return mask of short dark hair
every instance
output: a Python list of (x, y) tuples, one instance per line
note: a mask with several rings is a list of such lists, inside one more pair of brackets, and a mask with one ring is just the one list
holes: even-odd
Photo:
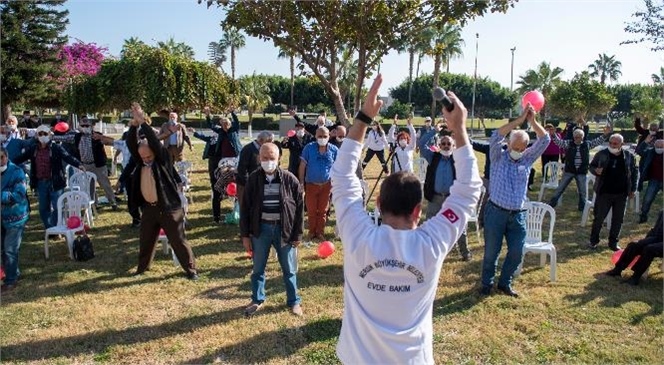
[(390, 214), (395, 216), (408, 217), (412, 213), (414, 209), (422, 200), (422, 186), (420, 181), (417, 176), (412, 173), (402, 171), (390, 175), (382, 182), (380, 193), (378, 198), (380, 202), (380, 210), (382, 214)]

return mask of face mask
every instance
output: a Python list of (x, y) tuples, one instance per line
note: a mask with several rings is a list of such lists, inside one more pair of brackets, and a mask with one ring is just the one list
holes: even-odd
[(608, 147), (609, 152), (613, 154), (618, 154), (621, 150), (621, 148), (616, 148)]
[(148, 162), (150, 163), (144, 162), (143, 161), (144, 166), (150, 168), (152, 167), (153, 163), (154, 162)]
[(305, 130), (297, 130), (296, 132), (296, 136), (301, 138), (303, 137), (305, 132), (303, 131)]
[(177, 124), (177, 120), (175, 119), (170, 119), (169, 121), (173, 124)]
[(0, 143), (2, 143), (6, 141), (7, 139), (6, 135), (2, 134), (0, 134)]
[(50, 140), (50, 136), (41, 136), (37, 138), (39, 139), (39, 141), (43, 144), (47, 144)]
[(578, 145), (582, 144), (583, 141), (582, 140), (578, 141), (575, 140), (574, 142), (577, 146)]
[(80, 131), (85, 134), (90, 134), (91, 132), (91, 128), (89, 127), (82, 127), (81, 126)]
[(652, 130), (648, 133), (651, 135), (656, 135), (657, 131), (652, 131)]
[(17, 130), (17, 125), (13, 124), (10, 124), (6, 126), (8, 127), (11, 132), (12, 130), (12, 132)]
[(2, 173), (7, 169), (8, 165), (3, 165), (5, 166), (0, 166), (0, 173)]
[(513, 160), (517, 160), (521, 158), (523, 154), (523, 152), (520, 152), (512, 150), (510, 152), (510, 156)]
[(376, 126), (372, 126), (372, 129), (375, 131), (379, 130), (378, 129), (378, 127)]
[(658, 154), (660, 154), (664, 153), (664, 148), (655, 148), (655, 152)]
[(344, 139), (344, 137), (336, 137), (337, 142), (342, 143)]
[(267, 161), (261, 161), (261, 166), (263, 170), (267, 173), (271, 173), (275, 171), (277, 167), (277, 161), (271, 160)]
[(317, 142), (319, 146), (326, 146), (328, 142), (329, 138), (317, 138)]
[(452, 151), (450, 150), (441, 150), (439, 151), (442, 156), (448, 157), (452, 155)]
[(405, 140), (399, 140), (399, 146), (403, 148), (407, 146), (407, 141)]

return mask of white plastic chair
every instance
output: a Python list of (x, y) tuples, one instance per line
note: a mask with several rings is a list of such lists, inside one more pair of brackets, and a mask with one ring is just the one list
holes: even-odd
[(428, 167), (428, 163), (426, 159), (425, 159), (421, 157), (415, 161), (416, 172), (418, 177), (423, 185), (426, 177), (426, 172)]
[[(91, 172), (85, 171), (87, 172), (80, 171), (72, 175), (69, 179), (69, 188), (79, 187), (80, 191), (84, 193), (88, 196), (88, 202), (86, 210), (86, 217), (89, 212), (88, 211), (89, 208), (95, 215), (97, 214), (96, 207), (96, 192), (95, 190), (97, 182), (97, 178), (95, 174)], [(94, 220), (94, 216), (90, 213), (91, 219), (90, 225), (92, 228)]]
[[(66, 182), (67, 183), (66, 187), (70, 187), (69, 181), (71, 177), (72, 176), (77, 173), (82, 172), (83, 171), (71, 165), (67, 164), (65, 168)], [(70, 175), (70, 171), (72, 172)]]
[(187, 196), (193, 205), (193, 193), (192, 195), (190, 176), (192, 172), (193, 166), (192, 162), (186, 161), (177, 161), (174, 166), (178, 174), (179, 174), (182, 181), (183, 189)]
[(179, 260), (178, 259), (169, 243), (169, 241), (166, 235), (165, 234), (161, 234), (161, 230), (157, 240), (157, 243), (161, 243), (163, 252), (166, 256), (168, 254), (170, 249), (170, 251), (172, 256), (173, 262), (175, 266), (180, 266)]
[[(593, 174), (588, 174), (586, 180), (586, 200), (582, 214), (581, 221), (581, 226), (585, 227), (588, 221), (590, 213), (590, 210), (594, 208), (597, 193), (593, 192), (592, 199), (588, 199), (590, 193), (595, 182), (596, 178)], [(611, 208), (605, 219), (605, 223), (607, 227), (610, 227), (611, 223), (612, 210)]]
[[(553, 231), (556, 217), (554, 209), (547, 204), (539, 202), (528, 202), (526, 205), (527, 212), (526, 225), (526, 238), (523, 250), (524, 255), (529, 252), (540, 253), (540, 266), (543, 267), (546, 263), (546, 255), (550, 256), (550, 279), (552, 282), (556, 281), (556, 272), (557, 256), (555, 247), (552, 242), (553, 236)], [(549, 214), (549, 223), (548, 236), (546, 242), (542, 237), (542, 232), (544, 228), (544, 221), (547, 214)], [(522, 263), (516, 272), (521, 273)]]
[(466, 227), (466, 232), (467, 230), (468, 223), (475, 223), (477, 237), (479, 242), (481, 237), (480, 236), (480, 229), (478, 221), (479, 217), (479, 208), (481, 204), (483, 198), (486, 192), (486, 188), (482, 185), (480, 196), (478, 202), (472, 210), (467, 222)]
[(77, 232), (84, 231), (84, 224), (82, 218), (79, 226), (71, 229), (67, 227), (67, 222), (69, 218), (73, 216), (82, 217), (82, 213), (86, 207), (89, 199), (83, 192), (77, 191), (70, 191), (62, 194), (59, 198), (57, 204), (57, 224), (50, 228), (46, 229), (45, 234), (44, 248), (45, 254), (45, 258), (49, 259), (49, 236), (56, 235), (64, 235), (66, 238), (70, 258), (74, 260), (73, 249), (74, 237)]
[(553, 161), (548, 163), (544, 167), (544, 172), (543, 181), (541, 185), (539, 194), (538, 201), (542, 201), (544, 189), (550, 189), (554, 190), (558, 188), (559, 183), (563, 166), (560, 162)]
[(640, 213), (640, 195), (638, 190), (635, 190), (633, 199), (628, 197), (628, 203), (631, 208), (633, 208), (633, 212), (636, 213)]

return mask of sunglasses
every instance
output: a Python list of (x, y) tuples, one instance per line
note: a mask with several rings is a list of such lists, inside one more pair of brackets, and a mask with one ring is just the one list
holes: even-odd
[(90, 127), (90, 125), (81, 124), (80, 127), (85, 128), (86, 127)]
[(36, 135), (41, 136), (47, 136), (50, 134), (46, 132), (40, 132)]

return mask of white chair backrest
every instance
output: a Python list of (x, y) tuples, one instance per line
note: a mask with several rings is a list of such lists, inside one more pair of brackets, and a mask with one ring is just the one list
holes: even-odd
[(228, 158), (224, 158), (220, 159), (219, 164), (218, 162), (218, 167), (225, 167), (236, 168), (237, 166), (238, 158), (236, 157), (226, 157)]
[(593, 189), (596, 179), (595, 175), (589, 174), (587, 174), (586, 178), (586, 182), (585, 191), (586, 195), (585, 195), (587, 200), (592, 200), (589, 194), (594, 191), (593, 190)]
[(89, 204), (89, 200), (85, 193), (78, 191), (70, 191), (64, 193), (58, 198), (57, 207), (58, 211), (57, 224), (59, 226), (66, 226), (69, 217), (74, 216), (81, 218), (81, 224), (83, 224), (83, 213)]
[(193, 164), (189, 161), (179, 161), (174, 164), (176, 171), (180, 174), (188, 174), (190, 173), (192, 168), (193, 168)]
[(552, 243), (553, 234), (553, 230), (555, 223), (555, 211), (552, 207), (545, 203), (532, 201), (526, 203), (527, 214), (526, 221), (526, 242), (532, 243), (537, 242), (542, 242), (542, 232), (544, 225), (545, 216), (549, 213), (549, 230), (547, 240), (547, 242)]
[(423, 158), (419, 158), (416, 162), (417, 168), (417, 175), (421, 182), (424, 182), (426, 175), (428, 164), (427, 160)]
[(546, 164), (544, 168), (544, 183), (550, 183), (557, 182), (561, 177), (562, 166), (564, 166), (559, 162), (553, 161)]
[(91, 200), (95, 199), (95, 195), (94, 195), (97, 179), (95, 174), (91, 172), (86, 171), (86, 172), (81, 171), (76, 173), (69, 178), (69, 184), (70, 188), (77, 186), (80, 187), (80, 191), (86, 193)]

